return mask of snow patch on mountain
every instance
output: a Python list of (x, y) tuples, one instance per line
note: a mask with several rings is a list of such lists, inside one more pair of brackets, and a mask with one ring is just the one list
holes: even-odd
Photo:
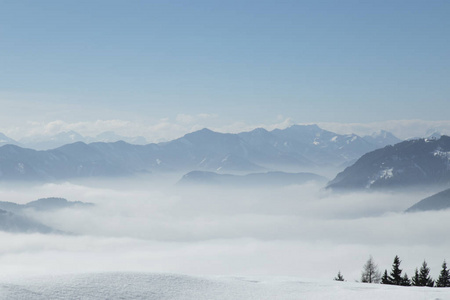
[(443, 149), (439, 148), (433, 152), (433, 155), (437, 157), (440, 157), (444, 159), (447, 159), (447, 170), (450, 170), (450, 151), (443, 151), (441, 150)]
[(390, 169), (385, 169), (381, 171), (380, 172), (380, 177), (378, 178), (382, 179), (386, 179), (391, 178), (394, 176), (393, 173), (393, 168), (388, 168)]
[(438, 149), (433, 152), (434, 157), (435, 156), (437, 156), (450, 159), (450, 151), (442, 151), (442, 149)]
[(380, 170), (378, 173), (369, 180), (366, 186), (366, 188), (370, 188), (373, 184), (379, 180), (385, 180), (394, 177), (394, 168), (387, 168)]

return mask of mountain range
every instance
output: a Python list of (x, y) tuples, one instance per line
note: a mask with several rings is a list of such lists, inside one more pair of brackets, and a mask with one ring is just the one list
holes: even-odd
[(76, 142), (50, 150), (38, 151), (8, 144), (0, 148), (0, 180), (49, 180), (93, 176), (124, 176), (144, 172), (173, 171), (182, 171), (187, 172), (195, 170), (222, 172), (240, 172), (244, 173), (273, 170), (296, 172), (326, 167), (337, 167), (352, 162), (365, 153), (391, 142), (396, 138), (388, 134), (377, 138), (372, 137), (372, 142), (353, 134), (341, 135), (322, 129), (315, 125), (295, 125), (283, 130), (277, 129), (270, 131), (260, 128), (247, 132), (235, 134), (214, 132), (208, 129), (200, 130), (171, 141), (157, 144), (135, 145), (120, 141), (112, 143), (98, 142), (87, 144), (83, 142)]
[[(53, 136), (37, 135), (25, 137), (17, 141), (10, 139), (9, 140), (8, 144), (12, 144), (37, 150), (47, 150), (57, 148), (70, 143), (79, 142), (87, 143), (100, 142), (109, 142), (124, 141), (132, 144), (143, 145), (148, 143), (146, 139), (142, 136), (132, 137), (121, 136), (111, 131), (103, 132), (93, 137), (88, 136), (84, 136), (74, 131), (70, 131), (66, 132), (61, 132)], [(0, 133), (0, 146), (1, 144), (2, 137)]]
[(364, 155), (355, 163), (336, 176), (328, 185), (329, 188), (338, 189), (367, 189), (409, 187), (417, 187), (423, 185), (441, 185), (446, 186), (450, 184), (450, 137), (446, 136), (442, 136), (438, 139), (421, 139), (405, 141), (394, 145), (375, 150)]

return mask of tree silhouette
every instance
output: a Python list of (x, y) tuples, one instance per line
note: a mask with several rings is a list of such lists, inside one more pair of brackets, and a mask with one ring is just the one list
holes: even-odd
[(418, 269), (416, 267), (415, 271), (415, 275), (413, 276), (411, 282), (412, 280), (412, 285), (415, 286), (420, 286), (420, 281)]
[(448, 270), (445, 259), (442, 265), (442, 269), (439, 276), (438, 280), (436, 282), (436, 286), (439, 287), (450, 287), (450, 275), (449, 268)]
[(429, 276), (430, 270), (425, 260), (424, 261), (419, 272), (419, 286), (427, 286), (432, 287), (434, 286), (434, 282), (432, 278)]
[(407, 274), (405, 273), (403, 277), (402, 276), (402, 281), (400, 285), (405, 286), (411, 286), (411, 282)]
[(387, 271), (388, 270), (385, 270), (383, 276), (381, 278), (381, 283), (384, 284), (393, 284), (390, 281)]
[(368, 283), (379, 283), (381, 278), (381, 275), (378, 269), (378, 267), (374, 262), (372, 256), (370, 256), (366, 263), (363, 267), (363, 270), (361, 276), (361, 282)]
[(401, 275), (402, 271), (402, 269), (400, 269), (400, 265), (401, 261), (397, 255), (396, 255), (392, 266), (392, 270), (390, 274), (389, 279), (390, 283), (394, 285), (401, 285), (403, 281), (403, 279)]
[(343, 276), (340, 271), (339, 269), (337, 276), (333, 279), (336, 281), (345, 281), (344, 277)]

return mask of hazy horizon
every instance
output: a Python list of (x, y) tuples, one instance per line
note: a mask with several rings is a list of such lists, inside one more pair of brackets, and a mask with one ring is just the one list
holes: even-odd
[[(337, 134), (356, 134), (360, 137), (384, 130), (403, 140), (416, 137), (426, 137), (436, 132), (450, 136), (450, 0), (331, 1), (0, 1), (0, 133), (36, 150), (50, 149), (54, 144), (38, 143), (70, 130), (91, 138), (108, 130), (124, 137), (142, 137), (149, 143), (169, 141), (204, 128), (223, 133), (243, 133), (260, 127), (269, 130), (313, 124)], [(450, 225), (449, 210), (406, 213), (404, 211), (417, 202), (449, 187), (450, 145), (447, 138), (402, 143), (405, 147), (383, 147), (398, 142), (398, 138), (362, 139), (353, 136), (340, 137), (321, 132), (298, 133), (295, 129), (275, 134), (244, 134), (240, 136), (197, 135), (172, 143), (132, 147), (124, 144), (77, 144), (51, 151), (26, 150), (2, 145), (0, 155), (0, 200), (23, 204), (43, 197), (62, 197), (68, 200), (95, 203), (92, 208), (69, 207), (47, 211), (21, 206), (20, 211), (0, 210), (0, 292), (8, 290), (12, 296), (17, 291), (25, 295), (59, 281), (44, 284), (38, 278), (29, 283), (26, 278), (62, 274), (86, 274), (83, 280), (65, 282), (72, 293), (91, 285), (82, 282), (94, 273), (108, 273), (119, 281), (125, 272), (141, 272), (160, 281), (159, 273), (230, 276), (271, 276), (277, 290), (281, 276), (294, 276), (297, 285), (307, 280), (331, 281), (340, 270), (348, 281), (360, 280), (363, 265), (371, 255), (381, 271), (390, 270), (395, 254), (402, 259), (401, 268), (411, 277), (425, 259), (431, 268), (431, 277), (438, 278), (442, 262), (449, 259), (450, 240), (446, 239)], [(332, 179), (346, 168), (342, 187), (355, 189), (338, 192), (326, 188), (325, 178), (285, 184), (289, 175), (278, 173), (269, 183), (267, 173), (245, 186), (176, 184), (190, 170), (243, 175), (266, 171), (312, 172)], [(342, 295), (359, 298), (364, 293), (350, 283)], [(32, 225), (55, 229), (48, 234), (34, 233)], [(329, 285), (317, 284), (310, 289), (323, 295)], [(379, 287), (379, 292), (396, 298), (389, 286)], [(199, 287), (188, 280), (182, 288), (195, 290)], [(366, 160), (353, 169), (350, 167), (363, 156)], [(376, 155), (364, 155), (379, 150)]]
[(0, 131), (15, 138), (36, 134), (50, 135), (74, 129), (84, 135), (92, 135), (111, 130), (123, 135), (142, 135), (150, 141), (169, 140), (204, 127), (223, 132), (247, 131), (257, 127), (278, 128), (294, 124), (317, 124), (340, 133), (368, 134), (384, 128), (403, 139), (424, 135), (423, 128), (434, 128), (450, 133), (450, 125), (444, 108), (449, 101), (450, 88), (448, 84), (450, 56), (448, 36), (450, 24), (446, 14), (450, 9), (449, 1), (383, 1), (375, 3), (352, 1), (288, 1), (280, 2), (228, 1), (193, 1), (189, 3), (157, 1), (132, 3), (117, 1), (63, 3), (49, 0), (44, 2), (24, 1), (2, 1), (0, 15), (1, 42), (0, 103), (2, 111)]
[[(0, 132), (17, 141), (34, 139), (49, 140), (58, 134), (73, 131), (85, 137), (95, 138), (99, 134), (110, 132), (127, 138), (142, 137), (149, 143), (155, 143), (169, 141), (205, 128), (222, 133), (236, 133), (247, 132), (257, 128), (263, 128), (270, 131), (276, 129), (284, 129), (294, 125), (317, 125), (321, 128), (339, 134), (356, 134), (362, 137), (368, 135), (376, 134), (381, 131), (387, 131), (404, 140), (412, 138), (422, 138), (427, 137), (436, 132), (445, 135), (450, 135), (450, 121), (445, 120), (439, 121), (413, 120), (393, 120), (369, 123), (345, 123), (323, 122), (300, 123), (294, 122), (291, 118), (281, 119), (276, 123), (262, 124), (248, 124), (244, 122), (238, 122), (219, 126), (213, 121), (208, 121), (209, 116), (201, 116), (180, 115), (174, 120), (165, 119), (153, 124), (121, 120), (97, 120), (92, 122), (82, 121), (74, 123), (68, 123), (61, 120), (52, 121), (48, 123), (30, 122), (24, 125), (11, 127), (7, 125), (0, 127)], [(210, 116), (214, 120), (214, 116)]]

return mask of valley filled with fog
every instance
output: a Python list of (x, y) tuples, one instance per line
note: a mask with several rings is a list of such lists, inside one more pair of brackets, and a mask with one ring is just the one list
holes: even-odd
[(0, 1), (0, 299), (196, 299), (252, 299), (450, 300), (450, 238), (450, 121), (447, 109), (450, 97), (450, 20), (450, 1), (150, 1)]
[(407, 213), (402, 212), (420, 200), (434, 193), (430, 190), (385, 192), (333, 192), (320, 183), (310, 182), (301, 185), (245, 187), (177, 184), (180, 176), (143, 176), (124, 179), (85, 179), (76, 181), (39, 184), (0, 184), (0, 196), (2, 200), (22, 204), (44, 197), (62, 197), (69, 200), (93, 203), (93, 207), (71, 207), (48, 211), (26, 210), (26, 216), (62, 233), (52, 234), (0, 232), (1, 239), (9, 242), (0, 244), (0, 264), (6, 277), (102, 272), (133, 272), (172, 273), (194, 275), (222, 275), (245, 276), (255, 275), (288, 276), (331, 280), (340, 269), (348, 281), (359, 280), (363, 264), (371, 254), (381, 270), (390, 269), (393, 257), (398, 254), (403, 262), (403, 270), (410, 275), (425, 258), (431, 267), (431, 275), (437, 278), (442, 261), (448, 258), (449, 241), (445, 236), (450, 223), (447, 211)]

